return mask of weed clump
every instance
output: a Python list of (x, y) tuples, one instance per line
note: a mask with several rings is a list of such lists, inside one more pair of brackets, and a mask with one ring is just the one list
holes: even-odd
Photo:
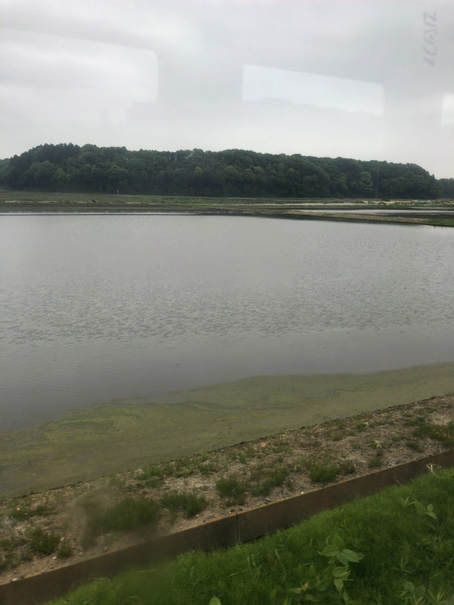
[(38, 527), (29, 532), (29, 547), (32, 552), (44, 555), (49, 555), (53, 553), (59, 545), (61, 538), (59, 535), (47, 532), (45, 532), (42, 528)]
[(17, 539), (0, 539), (0, 551), (4, 551), (0, 555), (0, 572), (14, 566), (15, 562), (14, 552), (17, 547), (21, 545), (21, 541)]
[(368, 460), (367, 464), (368, 468), (377, 468), (382, 466), (383, 462), (383, 451), (384, 450), (380, 449), (378, 451), (377, 449), (375, 455)]
[(152, 465), (137, 473), (135, 478), (139, 481), (143, 481), (147, 487), (157, 487), (163, 483), (165, 474), (163, 469), (157, 465)]
[(265, 476), (260, 482), (251, 489), (252, 496), (264, 495), (262, 496), (268, 496), (274, 488), (281, 487), (289, 475), (291, 470), (285, 466), (282, 466), (272, 470), (268, 473)]
[(426, 423), (418, 425), (413, 431), (413, 435), (416, 437), (428, 437), (432, 439), (440, 441), (445, 447), (454, 447), (454, 422), (451, 422), (446, 425), (439, 425)]
[(45, 504), (40, 504), (34, 507), (24, 504), (21, 506), (12, 507), (8, 512), (8, 516), (16, 520), (25, 520), (35, 516), (47, 516), (50, 512), (48, 508)]
[(198, 514), (204, 510), (208, 504), (208, 503), (204, 495), (199, 495), (194, 491), (186, 491), (182, 492), (175, 492), (165, 495), (161, 500), (162, 506), (170, 511), (173, 517), (181, 510), (185, 511), (187, 517), (192, 517)]
[(218, 466), (215, 462), (205, 461), (200, 463), (197, 466), (198, 471), (203, 475), (208, 475), (217, 472), (218, 468)]
[(103, 512), (96, 505), (87, 507), (88, 519), (85, 535), (82, 543), (86, 547), (94, 544), (95, 538), (100, 535), (110, 532), (116, 532), (138, 530), (146, 526), (154, 526), (157, 522), (159, 518), (160, 507), (159, 503), (150, 498), (142, 496), (138, 498), (127, 497), (120, 501), (111, 508)]
[(345, 475), (352, 474), (356, 471), (356, 467), (354, 463), (350, 461), (346, 461), (340, 464), (341, 474)]
[(57, 557), (60, 559), (66, 559), (73, 555), (73, 549), (71, 545), (67, 540), (63, 539), (60, 543), (59, 547), (57, 551)]
[(355, 424), (354, 428), (359, 432), (366, 430), (368, 427), (368, 423), (364, 422), (359, 422)]
[(271, 450), (274, 454), (275, 453), (285, 452), (289, 450), (289, 445), (287, 441), (282, 437), (278, 437), (272, 442), (271, 446)]
[(226, 504), (245, 504), (247, 486), (245, 481), (235, 476), (231, 476), (229, 477), (221, 478), (216, 483), (216, 488), (220, 496), (228, 499)]
[[(179, 478), (183, 477), (187, 477), (195, 473), (201, 464), (198, 465), (195, 461), (188, 457), (183, 457), (176, 460), (168, 462), (164, 464), (157, 464), (151, 465), (140, 472), (136, 475), (136, 479), (140, 481), (144, 481), (148, 487), (155, 487), (159, 485), (164, 481), (165, 477), (175, 477)], [(203, 462), (203, 456), (201, 461)]]
[(188, 457), (182, 457), (169, 464), (165, 466), (165, 469), (168, 474), (179, 478), (191, 476), (195, 472), (196, 468), (195, 462)]
[(307, 462), (306, 464), (311, 480), (317, 483), (333, 481), (341, 472), (342, 470), (340, 466), (328, 460), (323, 461)]
[(407, 426), (414, 426), (418, 427), (422, 426), (426, 424), (427, 416), (427, 415), (420, 414), (416, 415), (410, 414), (404, 414), (407, 418), (407, 420), (403, 423)]
[(331, 438), (334, 441), (340, 441), (346, 437), (346, 434), (342, 431), (339, 430), (332, 433)]
[(414, 440), (410, 440), (406, 441), (406, 446), (411, 449), (418, 452), (422, 452), (425, 450), (424, 449), (418, 441)]

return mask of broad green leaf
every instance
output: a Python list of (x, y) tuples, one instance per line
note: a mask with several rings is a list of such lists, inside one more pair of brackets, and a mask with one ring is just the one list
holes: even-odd
[(415, 501), (414, 504), (419, 515), (425, 515), (426, 513), (426, 509), (422, 503), (418, 501)]
[(433, 518), (436, 520), (437, 520), (437, 516), (434, 512), (433, 509), (433, 505), (431, 504), (430, 503), (427, 507), (427, 509), (426, 514), (432, 518)]
[(332, 543), (336, 545), (338, 548), (338, 550), (344, 549), (345, 543), (343, 539), (340, 535), (336, 533), (332, 541)]
[(343, 549), (342, 554), (351, 562), (359, 562), (364, 556), (362, 553), (356, 552), (349, 549)]
[(304, 591), (302, 590), (306, 591), (305, 590), (303, 587), (298, 587), (300, 588), (293, 588), (289, 589), (289, 593), (290, 592), (294, 594), (300, 594)]
[(222, 605), (221, 601), (215, 596), (214, 595), (210, 601), (209, 605)]
[(350, 575), (350, 571), (347, 567), (343, 566), (341, 567), (336, 567), (332, 572), (333, 577), (338, 578), (345, 580), (348, 579), (349, 575)]
[(318, 598), (313, 596), (313, 595), (308, 594), (304, 596), (304, 601), (311, 602), (318, 602), (321, 600)]
[(339, 552), (336, 556), (339, 561), (345, 566), (347, 566), (349, 562), (349, 558), (345, 555), (343, 551), (341, 552)]
[(342, 579), (336, 578), (334, 581), (335, 586), (339, 593), (340, 592), (341, 592), (343, 588), (344, 583)]
[(339, 547), (338, 549), (335, 545), (328, 545), (318, 554), (329, 557), (336, 556), (339, 551)]
[(318, 591), (322, 592), (326, 591), (330, 584), (331, 580), (332, 579), (324, 579), (318, 583), (316, 587)]

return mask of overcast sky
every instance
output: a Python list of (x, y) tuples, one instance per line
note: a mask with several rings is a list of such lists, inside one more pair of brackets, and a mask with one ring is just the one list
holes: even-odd
[(158, 150), (243, 148), (264, 152), (384, 160), (419, 164), (438, 177), (454, 177), (454, 2), (440, 3), (412, 1), (353, 0), (0, 0), (2, 29), (0, 41), (1, 71), (1, 119), (0, 158), (8, 157), (43, 143), (88, 143)]

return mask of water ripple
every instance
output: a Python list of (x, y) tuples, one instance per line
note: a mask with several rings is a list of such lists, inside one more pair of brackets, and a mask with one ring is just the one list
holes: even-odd
[[(0, 352), (3, 361), (0, 379), (8, 392), (1, 406), (27, 408), (32, 400), (39, 407), (46, 400), (57, 408), (63, 392), (72, 406), (76, 401), (89, 402), (116, 393), (115, 388), (129, 392), (135, 383), (141, 393), (200, 383), (261, 373), (295, 372), (293, 359), (304, 360), (304, 371), (345, 371), (345, 354), (359, 371), (392, 366), (396, 335), (400, 334), (401, 367), (416, 362), (414, 343), (426, 340), (428, 334), (442, 334), (438, 347), (440, 359), (454, 359), (454, 348), (443, 341), (443, 334), (454, 334), (454, 281), (451, 276), (454, 247), (454, 230), (414, 227), (269, 220), (230, 217), (118, 216), (0, 217)], [(432, 361), (435, 339), (427, 350), (427, 362)], [(357, 343), (370, 342), (370, 355)], [(380, 333), (380, 345), (371, 337)], [(94, 387), (95, 378), (106, 385)]]

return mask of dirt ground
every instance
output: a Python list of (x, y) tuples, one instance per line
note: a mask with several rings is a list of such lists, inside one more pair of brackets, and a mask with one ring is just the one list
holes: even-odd
[[(351, 417), (339, 419), (222, 449), (101, 478), (95, 481), (73, 485), (0, 503), (0, 584), (76, 562), (134, 543), (151, 533), (166, 534), (221, 516), (248, 509), (363, 474), (441, 452), (454, 446), (454, 395), (450, 394)], [(159, 511), (159, 518), (152, 528), (138, 532), (127, 531), (90, 534), (94, 516), (100, 518), (123, 500), (153, 499)], [(197, 507), (178, 510), (169, 506), (169, 496), (188, 496)]]

